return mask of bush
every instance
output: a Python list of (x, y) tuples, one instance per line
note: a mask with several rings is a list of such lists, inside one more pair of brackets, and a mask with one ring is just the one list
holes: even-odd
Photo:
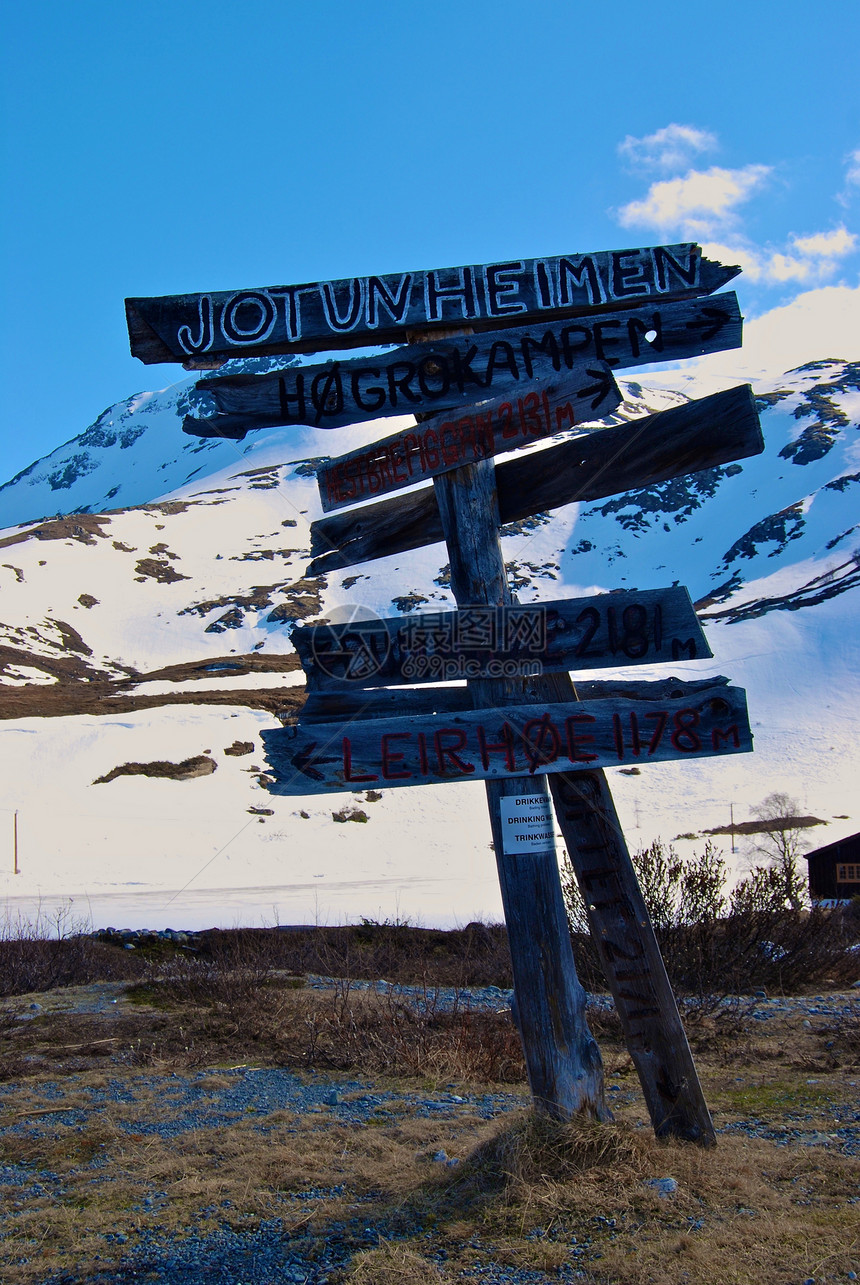
[[(833, 984), (853, 982), (857, 964), (849, 947), (860, 938), (860, 924), (851, 912), (814, 907), (808, 911), (787, 907), (784, 880), (778, 868), (757, 867), (726, 896), (727, 870), (721, 852), (709, 841), (702, 852), (685, 861), (659, 839), (631, 856), (673, 989), (704, 1002), (763, 988), (784, 991), (827, 982)], [(599, 966), (587, 928), (585, 907), (570, 868), (563, 881), (581, 974), (587, 985)]]
[(87, 922), (74, 916), (69, 906), (58, 910), (50, 917), (40, 910), (34, 919), (7, 919), (0, 923), (0, 998), (49, 990), (57, 987), (89, 984), (97, 980), (134, 979), (142, 973), (144, 965), (93, 939), (87, 931)]

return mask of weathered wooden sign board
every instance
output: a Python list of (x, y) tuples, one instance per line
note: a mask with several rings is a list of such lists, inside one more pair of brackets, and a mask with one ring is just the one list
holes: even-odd
[(586, 384), (571, 372), (545, 383), (538, 383), (517, 396), (495, 398), (467, 410), (430, 417), (414, 427), (327, 462), (317, 472), (323, 510), (329, 512), (414, 485), (456, 467), (525, 447), (596, 417), (609, 416), (623, 399), (606, 365), (591, 365), (585, 369)]
[(538, 315), (547, 318), (648, 299), (680, 298), (713, 294), (741, 271), (703, 258), (698, 244), (682, 244), (520, 260), (264, 288), (147, 298), (131, 296), (125, 303), (132, 354), (146, 363), (175, 362), (212, 366), (232, 357), (345, 348), (397, 342), (404, 330), (469, 325), (473, 330), (498, 329)]
[[(549, 379), (563, 371), (577, 371), (584, 385), (596, 382), (585, 373), (595, 360), (617, 370), (660, 361), (677, 360), (742, 346), (742, 319), (734, 292), (704, 300), (686, 300), (573, 319), (545, 322), (509, 331), (434, 339), (376, 355), (261, 374), (237, 374), (204, 378), (195, 385), (217, 406), (214, 415), (184, 418), (183, 431), (193, 435), (242, 439), (249, 430), (295, 424), (332, 428), (389, 416), (457, 407), (494, 396), (511, 396), (534, 380)], [(613, 385), (608, 375), (597, 381), (608, 397)]]
[[(764, 449), (749, 386), (515, 457), (495, 467), (494, 455), (539, 441), (620, 404), (612, 371), (740, 346), (742, 322), (734, 294), (711, 296), (740, 270), (703, 260), (699, 246), (687, 243), (250, 290), (125, 301), (133, 354), (147, 362), (181, 361), (191, 369), (216, 369), (230, 357), (346, 349), (406, 341), (406, 346), (370, 357), (198, 381), (202, 418), (188, 417), (183, 428), (196, 435), (241, 438), (251, 429), (303, 423), (324, 428), (413, 412), (422, 424), (324, 465), (318, 476), (327, 517), (312, 525), (313, 574), (446, 539), (456, 611), (338, 628), (296, 629), (294, 640), (308, 672), (310, 694), (300, 726), (264, 732), (272, 793), (291, 795), (484, 779), (514, 971), (515, 1011), (535, 1103), (556, 1116), (607, 1119), (600, 1054), (585, 1021), (585, 995), (575, 973), (555, 854), (555, 826), (559, 824), (589, 916), (589, 923), (656, 1132), (713, 1144), (714, 1131), (602, 767), (731, 755), (753, 748), (744, 693), (723, 679), (573, 686), (568, 671), (711, 655), (684, 589), (634, 591), (523, 607), (513, 603), (499, 541), (499, 526), (575, 501), (595, 499), (720, 466)], [(465, 676), (465, 687), (403, 687)], [(404, 495), (389, 494), (425, 479), (433, 483)]]
[(532, 677), (542, 673), (704, 658), (712, 655), (685, 587), (676, 586), (659, 590), (627, 591), (535, 603), (464, 607), (459, 610), (309, 627), (294, 627), (290, 637), (306, 672), (309, 691), (339, 691), (359, 684), (362, 688), (485, 677)]
[(695, 692), (687, 703), (670, 702), (644, 712), (641, 703), (622, 699), (571, 704), (538, 704), (409, 718), (263, 730), (272, 793), (288, 795), (350, 791), (373, 784), (393, 788), (410, 785), (523, 776), (599, 767), (727, 755), (753, 749), (743, 689), (721, 686)]
[[(714, 467), (763, 452), (764, 444), (751, 386), (743, 386), (501, 462), (494, 470), (500, 521), (507, 524), (575, 501), (590, 501)], [(316, 574), (394, 554), (442, 540), (444, 535), (435, 489), (420, 486), (413, 491), (325, 517), (311, 525), (311, 573)]]
[[(366, 689), (357, 683), (333, 689), (314, 687), (301, 710), (300, 721), (304, 727), (312, 723), (336, 723), (351, 719), (409, 718), (427, 714), (439, 715), (469, 711), (476, 707), (468, 686), (442, 685)], [(553, 700), (576, 699), (585, 702), (599, 700), (630, 700), (650, 704), (651, 709), (691, 698), (698, 692), (729, 684), (728, 678), (720, 676), (680, 681), (676, 678), (653, 680), (584, 680), (577, 677), (575, 686), (566, 691), (557, 690), (560, 673), (530, 677), (525, 683), (523, 700), (535, 701), (543, 690), (546, 681), (553, 684)]]

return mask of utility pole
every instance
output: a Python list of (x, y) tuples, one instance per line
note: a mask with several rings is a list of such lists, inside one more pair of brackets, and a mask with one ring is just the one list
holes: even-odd
[(731, 849), (733, 856), (736, 852), (735, 841), (734, 816), (733, 815), (733, 800), (730, 804), (730, 817), (731, 839), (732, 845)]

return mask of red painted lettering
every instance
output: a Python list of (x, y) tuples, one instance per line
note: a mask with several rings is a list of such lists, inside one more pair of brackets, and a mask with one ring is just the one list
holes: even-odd
[(622, 729), (620, 716), (615, 712), (612, 717), (614, 740), (617, 756), (619, 760), (623, 760), (624, 756), (624, 746)]
[(351, 782), (365, 782), (378, 780), (378, 776), (374, 774), (364, 774), (354, 775), (353, 771), (351, 745), (350, 738), (344, 735), (342, 744), (344, 775), (344, 780)]
[[(468, 775), (475, 771), (475, 765), (464, 761), (459, 756), (457, 751), (463, 749), (467, 741), (467, 733), (461, 729), (443, 728), (434, 733), (434, 739), (439, 773), (444, 776), (449, 774), (446, 769), (445, 762), (447, 758), (453, 766), (457, 774)], [(442, 737), (450, 737), (454, 739), (448, 745), (444, 744)]]
[(451, 465), (456, 464), (460, 457), (460, 443), (458, 426), (452, 422), (447, 422), (440, 427), (439, 433), (442, 449), (442, 457), (445, 464)]
[(698, 711), (693, 709), (682, 709), (675, 713), (673, 719), (673, 731), (670, 738), (674, 749), (684, 753), (695, 753), (701, 749), (701, 741), (698, 735), (692, 730), (700, 723), (700, 716)]
[(720, 751), (723, 747), (721, 743), (727, 741), (731, 738), (732, 743), (736, 749), (740, 747), (740, 739), (738, 727), (736, 724), (726, 729), (714, 728), (712, 731), (712, 746), (715, 751)]
[(542, 436), (542, 426), (539, 412), (540, 408), (540, 399), (537, 393), (531, 392), (517, 402), (523, 435), (538, 437)]
[(409, 770), (392, 771), (392, 764), (402, 762), (405, 756), (399, 752), (392, 752), (389, 747), (390, 741), (396, 739), (411, 740), (411, 733), (385, 733), (381, 739), (381, 767), (383, 779), (390, 780), (411, 778), (412, 774)]
[(440, 462), (439, 447), (439, 438), (435, 429), (429, 428), (424, 435), (424, 442), (426, 465), (429, 469), (437, 468)]
[(567, 755), (571, 762), (589, 762), (594, 760), (598, 757), (596, 753), (586, 753), (579, 748), (582, 744), (594, 742), (594, 736), (590, 734), (577, 733), (575, 724), (585, 722), (595, 722), (595, 716), (583, 713), (570, 716), (565, 720), (567, 747)]
[(503, 439), (512, 438), (518, 436), (518, 431), (513, 422), (513, 407), (511, 403), (505, 402), (498, 408), (498, 413), (501, 429), (501, 435)]
[(657, 713), (650, 713), (645, 716), (647, 720), (652, 720), (657, 724), (648, 746), (648, 756), (653, 755), (658, 747), (663, 735), (668, 719), (668, 713), (664, 711)]
[(535, 774), (538, 767), (554, 762), (558, 757), (561, 746), (561, 740), (558, 730), (547, 712), (542, 717), (529, 720), (524, 726), (522, 735), (523, 745), (528, 762), (530, 774)]
[(564, 426), (573, 427), (576, 422), (575, 414), (571, 403), (567, 402), (562, 406), (557, 406), (555, 412), (556, 426), (556, 431), (561, 430)]
[(502, 751), (505, 756), (505, 764), (508, 771), (512, 772), (516, 771), (515, 750), (515, 743), (513, 730), (508, 722), (504, 722), (499, 733), (501, 740), (496, 742), (489, 742), (483, 725), (477, 728), (477, 737), (482, 764), (485, 771), (490, 769), (489, 752), (494, 751)]
[(392, 477), (395, 484), (401, 484), (406, 482), (408, 478), (408, 474), (406, 470), (406, 457), (404, 451), (404, 447), (398, 442), (394, 442), (389, 449), (389, 455)]

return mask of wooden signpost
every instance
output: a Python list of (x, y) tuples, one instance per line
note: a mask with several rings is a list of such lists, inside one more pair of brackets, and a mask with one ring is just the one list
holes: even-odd
[(537, 703), (441, 714), (343, 723), (262, 731), (273, 782), (267, 787), (275, 794), (312, 794), (381, 786), (385, 788), (574, 771), (581, 767), (625, 766), (751, 751), (752, 743), (743, 690), (721, 686), (697, 691), (684, 701), (668, 701), (653, 708), (620, 698), (567, 704)]
[(429, 339), (369, 358), (336, 361), (261, 374), (237, 374), (204, 378), (195, 385), (217, 407), (214, 415), (185, 417), (183, 430), (193, 435), (240, 439), (253, 429), (299, 424), (330, 428), (396, 415), (459, 407), (493, 397), (528, 393), (531, 381), (549, 379), (563, 371), (574, 373), (583, 389), (593, 389), (595, 412), (615, 387), (608, 372), (594, 367), (595, 361), (617, 370), (665, 360), (678, 360), (741, 346), (742, 320), (734, 292), (709, 299), (650, 303), (647, 307), (548, 322), (500, 332)]
[(698, 244), (681, 244), (581, 254), (254, 289), (150, 298), (127, 298), (125, 304), (132, 354), (146, 363), (179, 361), (190, 367), (215, 367), (231, 357), (350, 348), (397, 342), (405, 331), (467, 325), (476, 331), (523, 324), (528, 317), (554, 318), (630, 302), (704, 296), (718, 290), (741, 271), (703, 258)]
[[(499, 463), (495, 470), (500, 520), (504, 525), (576, 501), (589, 501), (715, 467), (759, 453), (765, 449), (751, 386), (743, 385), (711, 396)], [(316, 555), (308, 570), (315, 574), (394, 554), (443, 540), (444, 534), (436, 490), (421, 486), (414, 491), (328, 516), (311, 525), (311, 552)]]
[(437, 682), (476, 677), (527, 677), (545, 673), (708, 657), (712, 655), (686, 589), (676, 586), (664, 589), (620, 592), (530, 604), (472, 606), (461, 610), (357, 621), (346, 624), (294, 627), (290, 638), (308, 674), (308, 691), (343, 691), (357, 683), (366, 688), (408, 683)]
[(621, 402), (621, 395), (606, 365), (593, 363), (585, 369), (586, 382), (569, 371), (548, 382), (531, 385), (519, 395), (496, 398), (469, 409), (431, 417), (409, 429), (324, 464), (317, 472), (323, 509), (328, 512), (401, 489), (446, 472), (451, 468), (525, 447), (598, 416), (609, 416)]
[[(575, 973), (554, 845), (558, 825), (587, 909), (589, 923), (656, 1132), (713, 1145), (714, 1131), (602, 766), (728, 756), (753, 748), (744, 693), (720, 679), (572, 683), (569, 671), (710, 656), (685, 589), (630, 591), (528, 606), (513, 602), (499, 542), (500, 526), (569, 503), (646, 487), (759, 453), (764, 445), (748, 385), (494, 463), (494, 455), (534, 443), (619, 405), (612, 370), (740, 346), (741, 320), (734, 294), (704, 300), (739, 271), (703, 260), (697, 246), (686, 244), (239, 292), (126, 301), (133, 352), (145, 361), (180, 360), (193, 368), (215, 368), (229, 356), (312, 351), (406, 341), (406, 347), (369, 358), (199, 381), (215, 412), (183, 426), (191, 433), (241, 438), (249, 429), (300, 422), (326, 427), (414, 411), (418, 426), (323, 465), (318, 474), (325, 517), (312, 525), (312, 575), (445, 539), (456, 611), (293, 631), (308, 678), (309, 698), (298, 726), (264, 732), (271, 792), (294, 795), (484, 779), (514, 973), (515, 1009), (535, 1104), (555, 1116), (607, 1119), (600, 1054), (585, 1021), (585, 995)], [(450, 679), (465, 678), (465, 686), (403, 686)], [(402, 495), (390, 494), (426, 479), (433, 483)]]

